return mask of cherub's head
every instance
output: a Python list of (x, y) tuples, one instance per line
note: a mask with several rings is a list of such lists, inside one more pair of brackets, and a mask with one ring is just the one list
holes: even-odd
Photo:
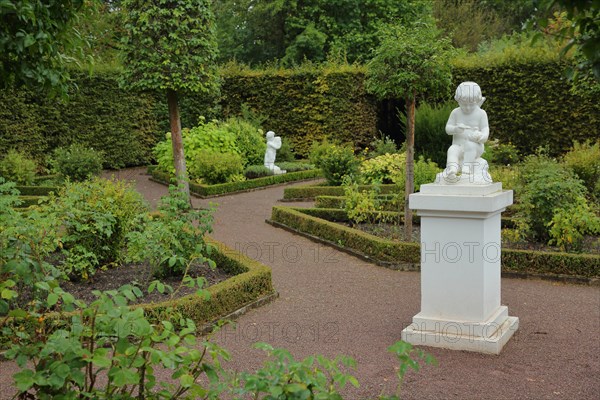
[(454, 98), (458, 102), (460, 107), (462, 111), (468, 114), (472, 112), (476, 108), (480, 107), (483, 103), (485, 101), (485, 97), (482, 96), (481, 88), (474, 82), (463, 82), (457, 87)]
[(268, 131), (266, 134), (266, 139), (269, 140), (274, 138), (275, 137), (275, 133), (272, 131)]

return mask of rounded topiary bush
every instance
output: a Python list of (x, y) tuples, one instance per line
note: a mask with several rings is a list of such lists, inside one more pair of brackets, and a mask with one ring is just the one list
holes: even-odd
[(325, 178), (327, 179), (328, 184), (339, 187), (342, 183), (344, 176), (352, 176), (357, 174), (359, 170), (360, 162), (356, 157), (352, 148), (348, 146), (344, 146), (333, 144), (326, 141), (322, 143), (314, 145), (309, 158), (312, 164), (321, 169)]
[(0, 176), (4, 178), (5, 180), (14, 182), (21, 185), (32, 185), (36, 174), (37, 165), (35, 161), (27, 157), (23, 154), (15, 150), (10, 150), (0, 161)]

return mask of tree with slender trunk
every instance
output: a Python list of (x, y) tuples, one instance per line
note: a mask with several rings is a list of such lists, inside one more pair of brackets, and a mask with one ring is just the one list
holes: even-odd
[(123, 49), (125, 70), (122, 83), (131, 89), (161, 91), (166, 92), (169, 112), (175, 171), (178, 185), (189, 195), (189, 184), (185, 161), (178, 99), (183, 94), (193, 92), (207, 92), (219, 90), (216, 64), (217, 48), (215, 35), (214, 18), (211, 9), (211, 0), (123, 0), (123, 26), (126, 33), (123, 39)]
[(427, 94), (428, 96), (446, 98), (450, 92), (451, 76), (450, 59), (453, 53), (453, 49), (448, 39), (440, 37), (440, 32), (430, 24), (424, 23), (416, 23), (411, 26), (389, 26), (381, 31), (382, 36), (380, 46), (376, 49), (374, 58), (368, 64), (366, 88), (380, 99), (403, 99), (406, 107), (407, 118), (406, 141), (406, 169), (404, 215), (405, 236), (406, 240), (410, 240), (412, 233), (412, 212), (408, 206), (409, 195), (414, 192), (414, 146), (415, 106), (418, 97)]

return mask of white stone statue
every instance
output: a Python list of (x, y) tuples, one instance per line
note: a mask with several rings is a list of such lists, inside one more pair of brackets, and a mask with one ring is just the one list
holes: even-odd
[(478, 84), (474, 82), (462, 82), (456, 90), (455, 99), (460, 106), (452, 111), (445, 128), (447, 134), (453, 136), (453, 141), (447, 153), (447, 162), (445, 170), (437, 176), (436, 183), (443, 184), (492, 184), (492, 179), (488, 171), (488, 162), (481, 157), (484, 151), (484, 144), (489, 136), (489, 128), (487, 114), (480, 107), (485, 100)]
[(274, 131), (268, 131), (266, 134), (267, 146), (264, 159), (264, 166), (272, 171), (275, 175), (282, 174), (286, 173), (286, 171), (281, 169), (275, 165), (276, 153), (277, 150), (280, 149), (282, 144), (281, 137), (275, 135)]

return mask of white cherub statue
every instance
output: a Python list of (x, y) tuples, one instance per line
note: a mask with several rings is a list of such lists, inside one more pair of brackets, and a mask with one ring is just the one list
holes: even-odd
[(281, 169), (275, 165), (276, 153), (277, 150), (280, 149), (282, 144), (281, 137), (275, 135), (274, 131), (268, 131), (266, 134), (267, 146), (264, 158), (264, 166), (272, 171), (275, 175), (282, 174), (286, 173), (286, 171)]
[(452, 144), (447, 153), (447, 162), (445, 170), (437, 176), (436, 182), (442, 184), (491, 184), (492, 180), (488, 172), (488, 162), (481, 157), (484, 151), (484, 144), (489, 136), (489, 128), (487, 114), (480, 107), (485, 100), (478, 84), (474, 82), (462, 82), (456, 90), (455, 99), (460, 106), (452, 111), (445, 128), (447, 134), (453, 136)]

